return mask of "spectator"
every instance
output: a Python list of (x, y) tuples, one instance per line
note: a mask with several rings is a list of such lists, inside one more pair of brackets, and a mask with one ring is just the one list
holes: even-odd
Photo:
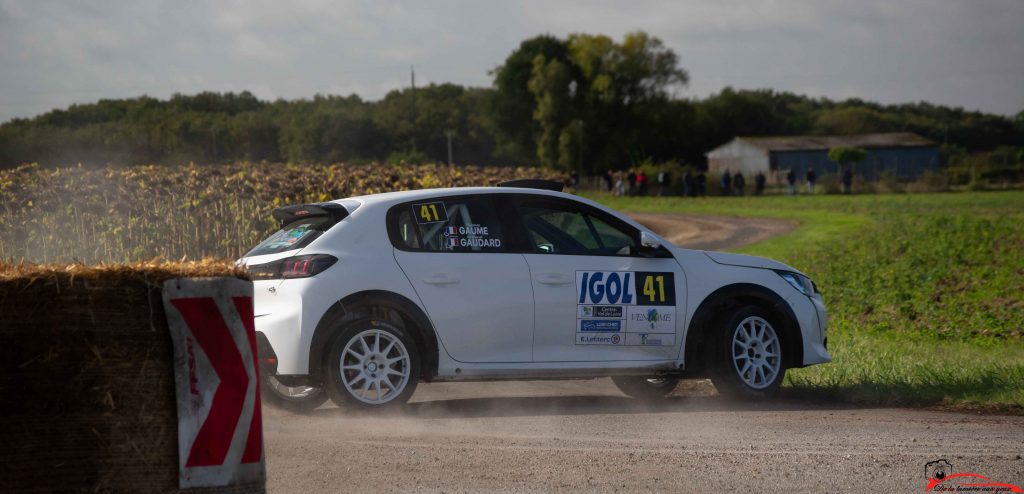
[(683, 196), (695, 196), (696, 194), (694, 176), (688, 168), (683, 177)]
[(614, 176), (613, 172), (610, 168), (603, 177), (605, 181), (606, 185), (606, 190), (610, 193), (613, 189), (613, 180)]
[(628, 195), (632, 196), (636, 194), (637, 175), (633, 169), (630, 169), (627, 176), (627, 180), (629, 185)]
[(852, 190), (852, 182), (853, 176), (851, 168), (847, 167), (843, 172), (841, 180), (842, 182), (843, 194), (850, 194)]
[(796, 176), (793, 170), (791, 168), (788, 172), (786, 177), (788, 185), (788, 192), (790, 196), (796, 194)]
[(725, 169), (721, 177), (720, 182), (721, 191), (723, 196), (726, 196), (730, 194), (731, 184), (731, 175), (728, 169)]
[(659, 174), (662, 178), (661, 190), (659, 191), (659, 195), (671, 194), (672, 177), (670, 171), (665, 171)]
[(648, 185), (647, 177), (643, 169), (640, 169), (636, 177), (636, 182), (638, 190), (639, 195), (643, 196), (647, 195), (647, 191)]
[(816, 180), (816, 175), (814, 171), (813, 172), (813, 167), (809, 167), (806, 176), (807, 188), (809, 194), (814, 194), (814, 188)]
[(755, 195), (759, 196), (763, 194), (765, 186), (766, 180), (765, 176), (764, 176), (763, 172), (759, 171), (755, 177)]
[(575, 188), (577, 187), (579, 179), (579, 175), (577, 171), (573, 170), (570, 174), (570, 187)]
[(623, 177), (623, 173), (620, 169), (614, 173), (615, 187), (614, 195), (619, 196), (625, 195), (625, 185)]
[(734, 176), (733, 181), (734, 187), (736, 191), (736, 195), (740, 196), (744, 196), (745, 180), (743, 175), (738, 170)]
[(698, 196), (703, 197), (706, 193), (706, 184), (707, 180), (704, 172), (700, 172), (696, 178), (696, 191)]

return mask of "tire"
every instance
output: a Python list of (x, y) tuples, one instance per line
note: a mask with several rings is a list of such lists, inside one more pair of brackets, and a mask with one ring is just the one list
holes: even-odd
[(420, 378), (420, 360), (417, 347), (411, 338), (401, 329), (387, 322), (376, 319), (363, 319), (347, 324), (332, 342), (326, 363), (329, 398), (340, 407), (352, 409), (381, 409), (405, 404), (414, 392)]
[(648, 401), (653, 401), (662, 399), (668, 396), (674, 391), (678, 384), (680, 379), (675, 376), (613, 376), (612, 379), (615, 385), (625, 394), (633, 398)]
[(310, 412), (325, 403), (328, 397), (324, 387), (302, 386), (291, 387), (283, 384), (273, 375), (260, 374), (260, 389), (262, 403), (272, 407), (298, 413)]
[(756, 306), (743, 306), (724, 318), (717, 344), (713, 348), (710, 365), (712, 382), (721, 395), (744, 399), (761, 399), (770, 397), (776, 394), (785, 376), (785, 347), (782, 340), (781, 325), (765, 310)]

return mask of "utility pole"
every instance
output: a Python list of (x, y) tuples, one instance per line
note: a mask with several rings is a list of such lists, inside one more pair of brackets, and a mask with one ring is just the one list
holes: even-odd
[(578, 140), (579, 144), (579, 148), (577, 168), (577, 173), (581, 173), (582, 171), (583, 142), (583, 120), (579, 118), (578, 122), (579, 132)]
[(411, 107), (412, 129), (412, 146), (413, 150), (416, 150), (416, 97), (415, 75), (414, 66), (410, 66), (411, 72)]
[(212, 127), (211, 130), (213, 150), (213, 157), (214, 163), (218, 161), (217, 135), (217, 131), (216, 127)]
[(451, 129), (446, 131), (447, 141), (448, 165), (451, 166), (453, 165), (452, 140), (452, 133)]

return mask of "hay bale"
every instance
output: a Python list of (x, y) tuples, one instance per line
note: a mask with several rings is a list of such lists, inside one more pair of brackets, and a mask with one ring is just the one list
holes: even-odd
[[(161, 298), (162, 281), (173, 278), (227, 276), (245, 278), (244, 272), (227, 263), (211, 261), (177, 263), (156, 262), (90, 267), (74, 265), (0, 265), (0, 475), (0, 492), (105, 491), (177, 492), (178, 486), (177, 418), (172, 345)], [(263, 485), (217, 490), (217, 492), (263, 492)]]

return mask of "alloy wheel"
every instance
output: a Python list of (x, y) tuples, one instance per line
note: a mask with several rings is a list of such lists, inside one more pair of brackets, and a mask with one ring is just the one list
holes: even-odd
[(343, 350), (340, 365), (343, 384), (352, 397), (364, 403), (375, 405), (384, 404), (399, 396), (408, 384), (410, 375), (411, 360), (407, 349), (397, 336), (388, 332), (376, 329), (362, 331), (350, 339)]
[(751, 316), (743, 320), (733, 333), (732, 345), (732, 355), (733, 365), (740, 378), (746, 386), (756, 390), (767, 389), (774, 382), (781, 368), (781, 353), (780, 342), (774, 329), (769, 322), (759, 316)]

